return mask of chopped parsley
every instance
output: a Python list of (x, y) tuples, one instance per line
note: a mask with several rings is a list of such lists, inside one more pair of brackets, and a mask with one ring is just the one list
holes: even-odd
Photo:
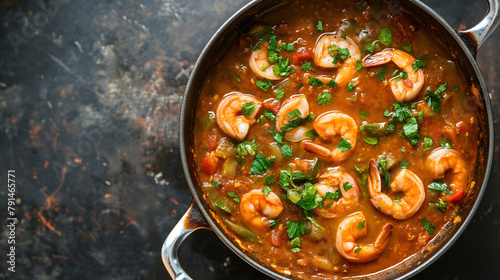
[(265, 196), (266, 196), (273, 190), (268, 186), (264, 186), (263, 189), (263, 191), (262, 191)]
[(252, 174), (261, 174), (268, 170), (271, 166), (271, 161), (266, 158), (260, 154), (258, 152), (252, 164), (250, 172)]
[(319, 94), (317, 98), (317, 104), (322, 105), (327, 105), (333, 102), (333, 100), (331, 98), (331, 93), (326, 91), (324, 92)]
[(344, 191), (346, 191), (346, 192), (353, 187), (353, 186), (349, 184), (350, 183), (346, 181), (343, 185)]
[(314, 129), (312, 129), (303, 133), (305, 134), (305, 135), (313, 139), (313, 140), (315, 139), (317, 135)]
[(376, 137), (364, 136), (362, 137), (363, 139), (367, 144), (374, 145), (378, 144), (378, 139)]
[(425, 67), (426, 65), (427, 67), (427, 64), (421, 60), (415, 60), (415, 61), (412, 65), (412, 67), (415, 71), (416, 72), (421, 68)]
[(427, 89), (427, 93), (429, 93), (425, 96), (425, 100), (434, 112), (438, 114), (440, 113), (440, 107), (442, 100), (441, 93), (448, 88), (446, 83), (441, 85), (440, 85), (438, 89), (434, 92), (430, 91), (432, 90)]
[(354, 84), (352, 83), (353, 82), (349, 83), (347, 87), (347, 91), (350, 92), (354, 90), (355, 88)]
[(422, 222), (423, 226), (423, 228), (429, 232), (429, 234), (433, 234), (435, 230), (435, 226), (430, 222), (424, 217)]
[(401, 160), (400, 167), (402, 169), (404, 169), (409, 167), (409, 163), (403, 160), (402, 162)]
[(390, 176), (387, 170), (387, 159), (384, 157), (383, 157), (379, 159), (378, 165), (381, 170), (384, 177), (384, 187), (389, 187), (390, 183)]
[(433, 142), (432, 138), (431, 138), (427, 136), (426, 135), (423, 139), (424, 146), (424, 150), (423, 150), (424, 152), (430, 150), (433, 146)]
[(357, 246), (354, 250), (354, 253), (357, 253), (362, 250), (362, 248), (358, 246), (358, 248)]
[(406, 123), (403, 127), (404, 133), (410, 141), (410, 142), (414, 147), (418, 142), (419, 137), (420, 139), (420, 135), (418, 131), (418, 127), (417, 120), (414, 118), (409, 118)]
[(438, 141), (443, 148), (451, 149), (451, 145), (449, 141), (447, 140), (449, 139), (443, 138)]
[(283, 132), (286, 132), (292, 130), (297, 127), (302, 123), (303, 119), (299, 118), (300, 117), (295, 117), (289, 121), (279, 129)]
[(362, 112), (361, 110), (360, 114), (360, 118), (364, 120), (364, 118), (368, 117), (369, 115), (370, 117), (370, 113)]
[(255, 121), (260, 124), (264, 124), (265, 123), (263, 118), (265, 117), (262, 115), (260, 115), (258, 119)]
[(366, 220), (361, 220), (363, 221), (360, 221), (356, 227), (356, 230), (357, 228), (359, 232), (360, 231), (365, 227)]
[(297, 117), (295, 116), (300, 116), (301, 114), (300, 110), (298, 109), (294, 109), (294, 110), (288, 113), (287, 116), (287, 117), (292, 118)]
[[(281, 148), (282, 150), (283, 156), (288, 157), (292, 157), (293, 155), (291, 148), (291, 147), (286, 144), (283, 143), (283, 134), (277, 133), (278, 132), (268, 131), (266, 130), (267, 133), (273, 137)], [(266, 181), (267, 183), (267, 180)]]
[(317, 87), (324, 86), (323, 82), (320, 80), (309, 75), (309, 84), (315, 87)]
[(292, 252), (296, 253), (300, 251), (300, 236), (310, 232), (309, 231), (306, 226), (304, 221), (298, 222), (299, 223), (296, 222), (288, 221), (286, 225), (288, 235), (291, 241), (290, 244), (290, 248)]
[(403, 71), (399, 72), (399, 74), (396, 80), (396, 82), (398, 82), (402, 79), (404, 80), (408, 78), (408, 74), (405, 70), (401, 70)]
[(453, 194), (453, 193), (449, 188), (448, 190), (447, 184), (440, 181), (435, 181), (433, 182), (427, 186), (428, 188), (433, 190), (440, 191), (446, 194)]
[(339, 35), (344, 39), (346, 39), (348, 37), (344, 34)]
[(276, 91), (275, 99), (280, 100), (282, 100), (284, 97), (284, 91), (282, 89), (278, 88)]
[(441, 197), (440, 199), (439, 197), (439, 204), (433, 201), (430, 201), (430, 204), (435, 206), (438, 209), (443, 212), (446, 210), (447, 204), (446, 202), (442, 201)]
[(256, 82), (257, 87), (258, 87), (262, 90), (266, 92), (269, 88), (273, 86), (273, 83), (270, 81), (266, 79), (263, 79)]
[(257, 109), (257, 105), (253, 103), (249, 102), (247, 102), (243, 104), (242, 109), (242, 113), (247, 116), (249, 116)]
[(403, 47), (405, 51), (410, 52), (412, 51), (412, 46), (409, 42), (409, 44)]
[(341, 193), (340, 190), (338, 190), (334, 193), (330, 192), (326, 192), (324, 199), (326, 200), (329, 199), (329, 200), (333, 199), (337, 199), (339, 198)]
[(240, 199), (239, 199), (237, 194), (230, 192), (232, 193), (227, 193), (227, 196), (231, 197), (236, 203), (240, 203)]
[[(334, 64), (335, 64), (340, 60), (342, 61), (346, 59), (351, 57), (350, 53), (348, 48), (341, 48), (338, 46), (334, 44), (333, 44), (328, 48), (329, 54), (329, 55), (333, 57), (334, 58), (332, 62)], [(338, 52), (335, 54), (329, 53), (333, 51), (334, 51)]]
[(359, 72), (363, 67), (363, 65), (361, 60), (357, 60), (356, 64), (356, 68)]
[(373, 42), (371, 42), (366, 45), (365, 46), (365, 50), (371, 53), (373, 53), (375, 51), (376, 47), (375, 43)]
[(318, 21), (317, 26), (317, 30), (323, 32), (323, 25), (322, 21)]
[(265, 181), (265, 183), (270, 185), (275, 183), (275, 178), (271, 176), (268, 176)]
[(384, 67), (382, 67), (380, 71), (376, 73), (376, 75), (381, 81), (385, 81), (385, 77), (382, 75), (387, 72), (387, 69)]
[(270, 111), (271, 110), (265, 109), (264, 108), (263, 113), (264, 117), (268, 118), (269, 120), (274, 121), (276, 118), (275, 114)]
[(264, 71), (269, 65), (267, 63), (263, 63), (265, 64), (263, 64), (258, 68), (262, 71)]
[(301, 67), (302, 70), (307, 71), (314, 71), (311, 65), (311, 62), (308, 62), (304, 63)]
[(288, 44), (284, 43), (279, 46), (284, 50), (288, 51), (292, 51), (294, 50), (294, 46), (292, 44)]
[(359, 173), (359, 174), (363, 174), (363, 172), (360, 168), (355, 165), (354, 166), (355, 171)]
[(351, 143), (343, 138), (341, 138), (339, 143), (336, 147), (336, 148), (340, 148), (341, 149), (341, 153), (343, 153), (350, 149), (351, 147), (352, 149), (352, 147)]
[(327, 84), (328, 86), (333, 87), (337, 86), (337, 84), (332, 78)]
[(213, 183), (212, 181), (211, 187), (216, 188), (220, 186), (221, 185), (221, 181), (214, 181)]
[(304, 120), (307, 124), (308, 123), (314, 120), (315, 116), (316, 117), (314, 113), (310, 113)]
[(388, 46), (392, 43), (392, 32), (390, 29), (384, 28), (381, 31), (379, 38), (380, 41), (383, 45)]
[(280, 221), (280, 218), (279, 218), (275, 220), (269, 220), (270, 224), (269, 227), (273, 227), (277, 225)]

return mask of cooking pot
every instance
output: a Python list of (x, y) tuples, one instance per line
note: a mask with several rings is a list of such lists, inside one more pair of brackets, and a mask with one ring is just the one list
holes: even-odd
[[(470, 221), (479, 204), (487, 184), (492, 162), (494, 143), (493, 118), (488, 91), (483, 77), (475, 60), (477, 50), (498, 25), (500, 21), (499, 0), (488, 0), (490, 10), (480, 23), (468, 30), (456, 31), (437, 14), (424, 4), (414, 0), (401, 0), (400, 7), (434, 32), (435, 36), (446, 49), (454, 56), (467, 79), (471, 93), (469, 101), (478, 105), (469, 107), (478, 110), (480, 138), (479, 152), (473, 178), (476, 183), (462, 200), (461, 204), (455, 215), (460, 218), (458, 223), (448, 223), (429, 244), (430, 251), (423, 250), (392, 267), (373, 274), (360, 276), (360, 278), (368, 276), (372, 279), (407, 279), (419, 273), (442, 255), (454, 243)], [(190, 151), (193, 144), (194, 109), (206, 74), (218, 62), (239, 32), (247, 28), (260, 15), (274, 9), (278, 9), (292, 0), (255, 0), (245, 6), (228, 19), (214, 35), (204, 49), (196, 63), (187, 85), (180, 116), (180, 148), (183, 168), (189, 188), (193, 196), (193, 203), (165, 240), (162, 249), (162, 259), (173, 280), (191, 279), (179, 265), (178, 250), (185, 238), (195, 230), (204, 228), (213, 230), (218, 236), (231, 250), (248, 263), (260, 271), (276, 279), (291, 279), (288, 275), (281, 274), (267, 265), (257, 261), (251, 255), (247, 255), (224, 234), (220, 226), (209, 213), (209, 205), (203, 198), (203, 191), (196, 179), (193, 157)]]

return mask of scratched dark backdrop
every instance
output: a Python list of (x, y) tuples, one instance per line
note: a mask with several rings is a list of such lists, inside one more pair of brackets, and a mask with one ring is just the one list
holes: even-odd
[[(0, 1), (0, 171), (1, 175), (0, 202), (2, 261), (0, 279), (170, 279), (160, 259), (160, 250), (163, 240), (189, 206), (191, 199), (180, 164), (178, 137), (178, 118), (183, 92), (193, 64), (210, 36), (234, 12), (247, 2), (242, 0), (154, 0), (28, 1)], [(414, 279), (466, 279), (481, 278), (500, 279), (500, 223), (498, 147), (494, 147), (496, 159), (488, 188), (472, 223), (452, 248), (439, 260)], [(211, 231), (198, 231), (188, 238), (180, 253), (185, 269), (196, 279), (267, 279), (230, 252)], [(473, 26), (487, 10), (486, 1), (448, 0), (424, 0), (453, 26)], [(500, 41), (499, 29), (479, 51), (478, 60), (491, 92), (497, 131), (500, 112), (500, 99), (496, 93), (500, 88), (500, 57), (497, 53)], [(8, 169), (15, 169), (17, 188), (16, 274), (7, 271), (6, 255), (8, 230), (5, 225), (7, 215), (6, 178)]]

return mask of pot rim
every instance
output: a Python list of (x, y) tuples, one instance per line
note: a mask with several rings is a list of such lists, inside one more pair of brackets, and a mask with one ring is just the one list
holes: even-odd
[[(188, 104), (189, 96), (192, 94), (191, 89), (194, 82), (194, 78), (205, 60), (207, 54), (224, 31), (237, 22), (252, 8), (258, 4), (269, 0), (252, 0), (227, 19), (222, 26), (218, 29), (207, 43), (203, 50), (200, 54), (193, 68), (185, 90), (181, 108), (179, 126), (179, 132), (180, 150), (183, 170), (191, 193), (196, 204), (211, 228), (223, 243), (237, 255), (246, 262), (259, 271), (275, 279), (284, 280), (291, 279), (280, 274), (265, 267), (260, 263), (255, 261), (230, 241), (228, 237), (219, 229), (217, 224), (205, 208), (200, 197), (197, 194), (195, 183), (189, 171), (190, 166), (188, 162), (186, 146), (185, 128), (190, 127), (185, 125)], [(417, 274), (426, 268), (444, 254), (456, 241), (465, 229), (472, 219), (479, 205), (486, 188), (490, 175), (493, 158), (494, 142), (494, 134), (493, 117), (489, 92), (484, 78), (475, 59), (473, 54), (464, 40), (442, 17), (421, 1), (415, 0), (405, 0), (421, 8), (426, 14), (438, 22), (455, 41), (466, 55), (467, 60), (472, 66), (474, 73), (477, 78), (484, 101), (488, 128), (488, 148), (487, 146), (488, 155), (484, 177), (481, 187), (474, 203), (468, 215), (451, 238), (437, 251), (424, 262), (396, 279), (407, 279)]]

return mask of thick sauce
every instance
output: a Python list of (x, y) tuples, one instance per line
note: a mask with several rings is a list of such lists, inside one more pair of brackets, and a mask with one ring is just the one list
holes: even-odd
[[(240, 36), (206, 79), (197, 107), (193, 150), (199, 183), (217, 219), (242, 248), (279, 272), (303, 278), (323, 279), (338, 276), (365, 275), (392, 266), (422, 250), (446, 223), (453, 222), (454, 212), (473, 183), (469, 179), (474, 169), (478, 142), (477, 111), (462, 73), (450, 54), (438, 44), (432, 33), (408, 15), (385, 3), (363, 1), (298, 1), (265, 16), (248, 30), (242, 30)], [(307, 101), (308, 111), (301, 105), (285, 106), (295, 98)], [(265, 56), (252, 62), (251, 57), (257, 51)], [(391, 192), (388, 187), (400, 183), (401, 190)], [(346, 230), (347, 222), (357, 218), (350, 228)], [(382, 242), (376, 242), (377, 237), (385, 231)], [(292, 129), (283, 136), (284, 125)], [(321, 51), (317, 45), (327, 41)], [(378, 184), (382, 185), (380, 193), (375, 189)], [(302, 131), (296, 133), (297, 122)]]

